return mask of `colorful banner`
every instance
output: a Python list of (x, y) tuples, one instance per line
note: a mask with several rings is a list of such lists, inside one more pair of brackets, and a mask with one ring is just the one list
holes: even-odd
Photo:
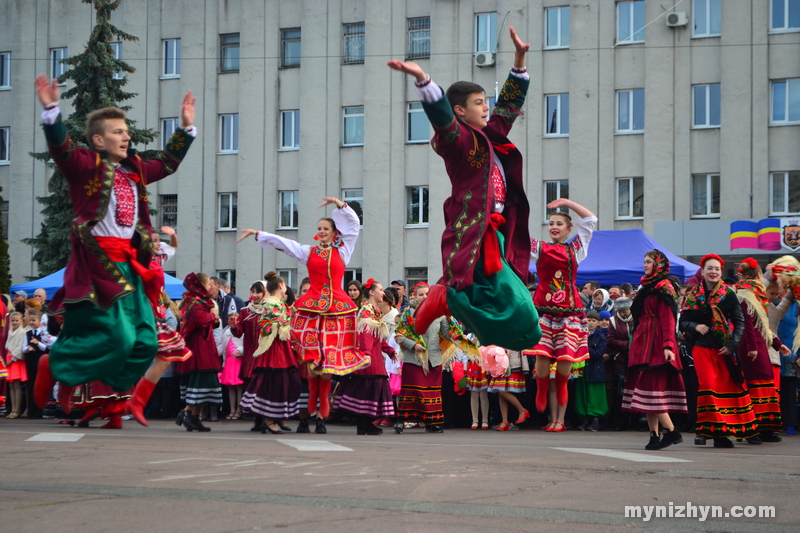
[(730, 250), (746, 248), (768, 251), (779, 251), (782, 246), (794, 251), (800, 248), (800, 222), (792, 219), (784, 219), (772, 218), (755, 221), (733, 221), (730, 226)]

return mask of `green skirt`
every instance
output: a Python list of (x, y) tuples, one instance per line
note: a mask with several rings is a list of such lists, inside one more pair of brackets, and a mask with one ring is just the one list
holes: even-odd
[[(531, 294), (521, 280), (513, 271), (506, 260), (502, 257), (502, 269), (490, 276), (485, 276), (483, 268), (483, 257), (479, 257), (474, 272), (472, 285), (460, 291), (448, 287), (447, 300), (451, 313), (475, 335), (482, 345), (495, 345), (508, 349), (520, 351), (534, 347), (542, 337), (538, 314), (533, 304)], [(500, 249), (505, 249), (503, 235), (498, 232)]]
[(605, 416), (608, 412), (608, 406), (605, 382), (588, 382), (583, 375), (575, 380), (575, 411), (577, 415), (585, 419)]

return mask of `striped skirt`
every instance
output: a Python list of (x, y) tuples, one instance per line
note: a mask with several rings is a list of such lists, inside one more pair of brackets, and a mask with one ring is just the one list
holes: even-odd
[(281, 420), (291, 418), (298, 415), (301, 407), (300, 398), (302, 385), (297, 368), (278, 369), (256, 368), (240, 403), (242, 412), (246, 413), (250, 412), (262, 417)]
[(622, 410), (631, 412), (650, 413), (688, 413), (684, 381), (680, 373), (672, 367), (661, 366), (653, 368), (642, 367), (629, 369), (625, 382), (622, 403)]
[(501, 392), (522, 393), (526, 391), (526, 382), (525, 377), (522, 371), (516, 371), (507, 376), (502, 376), (495, 378), (491, 376), (488, 388), (488, 392), (497, 393)]
[(387, 375), (373, 375), (351, 374), (340, 379), (335, 400), (333, 404), (333, 409), (350, 413), (356, 416), (375, 418), (395, 417), (394, 405)]
[(566, 360), (574, 362), (584, 361), (589, 358), (587, 341), (588, 337), (588, 323), (584, 314), (560, 316), (548, 314), (542, 314), (539, 321), (542, 332), (542, 336), (538, 344), (530, 350), (524, 350), (534, 356), (542, 356), (557, 360)]
[(782, 422), (779, 398), (772, 380), (755, 380), (747, 382), (750, 397), (757, 424), (759, 431), (772, 431), (776, 432), (782, 430)]
[(291, 325), (294, 347), (301, 361), (310, 362), (312, 370), (318, 374), (346, 375), (370, 364), (370, 358), (358, 349), (359, 341), (356, 325), (356, 312), (339, 315), (328, 315), (300, 310), (294, 314)]
[(405, 422), (422, 422), (428, 425), (437, 425), (445, 423), (442, 408), (441, 386), (442, 382), (442, 367), (440, 366), (430, 368), (426, 376), (420, 366), (408, 363), (403, 365), (402, 384), (398, 399), (397, 420)]
[(216, 404), (219, 405), (223, 404), (221, 387), (218, 378), (216, 369), (212, 371), (197, 371), (182, 375), (180, 378), (180, 398), (188, 405)]
[(165, 361), (185, 361), (192, 356), (192, 352), (186, 346), (183, 337), (177, 332), (168, 326), (165, 319), (156, 318), (156, 327), (158, 344), (156, 358)]
[(468, 391), (483, 391), (488, 390), (490, 377), (482, 368), (480, 364), (474, 361), (470, 361), (467, 366), (466, 377)]

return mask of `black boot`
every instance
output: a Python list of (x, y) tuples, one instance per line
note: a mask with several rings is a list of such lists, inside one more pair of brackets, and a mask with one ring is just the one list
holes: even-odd
[(296, 432), (299, 433), (310, 433), (309, 424), (309, 419), (307, 418), (303, 418), (305, 419), (300, 419)]
[(763, 442), (780, 442), (782, 441), (781, 437), (776, 434), (775, 432), (771, 431), (761, 431), (760, 437)]
[(394, 429), (395, 433), (399, 434), (403, 434), (404, 426), (403, 422), (397, 421), (394, 426)]
[(318, 434), (325, 434), (327, 433), (327, 429), (326, 429), (324, 420), (320, 417), (319, 416), (316, 420), (316, 426), (315, 433)]
[(733, 448), (734, 446), (733, 442), (728, 439), (729, 438), (714, 438), (714, 448)]
[(357, 435), (378, 435), (382, 434), (382, 430), (376, 427), (369, 422), (366, 418), (362, 417), (358, 417)]
[(186, 410), (181, 410), (177, 416), (175, 420), (175, 424), (179, 426), (183, 425), (185, 421), (185, 419), (188, 413)]
[(256, 415), (254, 418), (254, 426), (249, 430), (252, 432), (259, 432), (263, 430), (263, 417)]
[(209, 428), (203, 425), (198, 415), (187, 415), (184, 421), (187, 431), (191, 431), (196, 430), (199, 432), (210, 432), (212, 428)]
[(658, 449), (661, 442), (661, 435), (651, 430), (650, 435), (650, 439), (648, 443), (645, 447), (646, 450), (654, 450)]
[(674, 427), (673, 430), (667, 432), (662, 435), (661, 441), (655, 449), (661, 449), (669, 447), (669, 446), (683, 442), (683, 437)]

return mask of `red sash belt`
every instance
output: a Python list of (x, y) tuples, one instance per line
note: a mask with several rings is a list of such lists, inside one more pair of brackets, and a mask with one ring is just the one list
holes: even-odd
[(137, 251), (132, 245), (130, 239), (119, 238), (115, 237), (96, 237), (97, 242), (112, 262), (125, 262), (129, 264), (131, 268), (142, 280), (146, 296), (153, 305), (157, 304), (163, 285), (163, 269), (156, 262), (151, 262), (150, 270), (137, 261)]
[(502, 214), (495, 212), (490, 214), (489, 221), (490, 225), (486, 232), (484, 237), (483, 256), (484, 263), (483, 267), (485, 276), (490, 276), (503, 268), (502, 261), (503, 256), (500, 249), (497, 231), (506, 221)]

